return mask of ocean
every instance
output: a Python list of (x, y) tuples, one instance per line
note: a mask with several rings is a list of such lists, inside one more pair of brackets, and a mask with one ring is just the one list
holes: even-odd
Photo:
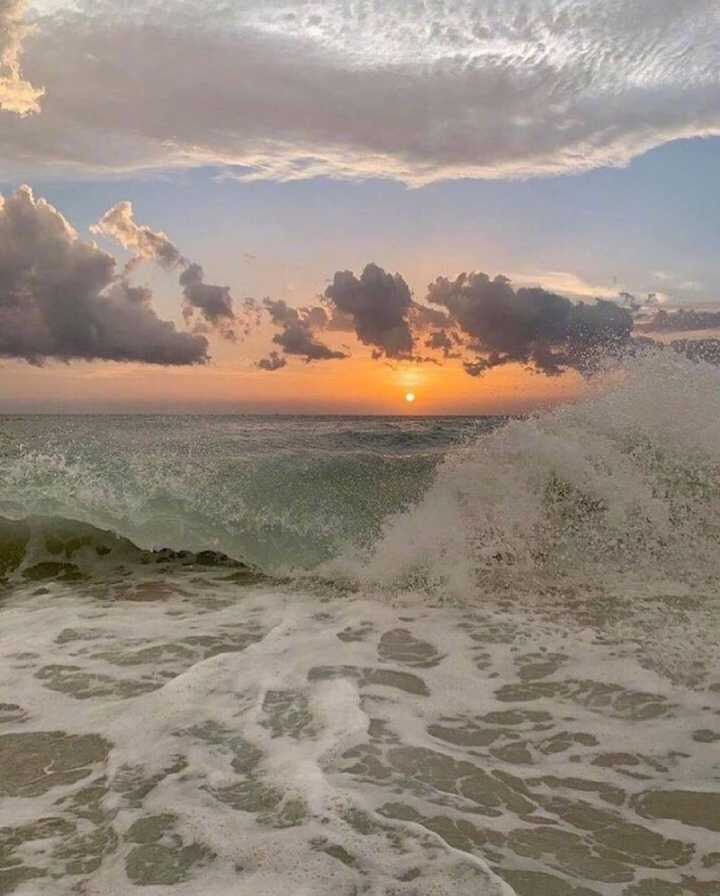
[(720, 884), (720, 375), (717, 369), (660, 353), (639, 357), (598, 379), (581, 401), (522, 418), (207, 416), (4, 416), (0, 422), (0, 893), (33, 896), (144, 894), (231, 896), (719, 896)]

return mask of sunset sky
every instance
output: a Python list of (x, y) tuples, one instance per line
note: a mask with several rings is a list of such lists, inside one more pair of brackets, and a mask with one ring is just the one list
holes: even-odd
[[(65, 3), (0, 0), (0, 297), (0, 412), (61, 411), (496, 413), (524, 411), (578, 395), (585, 388), (587, 370), (577, 352), (621, 333), (623, 322), (611, 312), (591, 324), (578, 347), (575, 302), (654, 293), (665, 310), (696, 309), (706, 316), (690, 335), (717, 338), (720, 262), (720, 8), (710, 0), (532, 0), (508, 2), (326, 0), (321, 2), (187, 0)], [(677, 317), (669, 333), (687, 336), (686, 318)], [(512, 287), (492, 282), (498, 274), (510, 279)], [(362, 278), (370, 262), (382, 271)], [(490, 279), (457, 279), (481, 271)], [(429, 297), (428, 284), (447, 278)]]

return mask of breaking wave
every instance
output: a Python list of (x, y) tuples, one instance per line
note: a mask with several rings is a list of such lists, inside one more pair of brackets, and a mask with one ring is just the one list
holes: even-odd
[(446, 455), (430, 487), (410, 511), (390, 515), (376, 544), (360, 558), (347, 554), (338, 565), (368, 584), (441, 590), (466, 597), (483, 588), (537, 589), (567, 585), (669, 588), (714, 584), (720, 571), (720, 376), (716, 368), (691, 362), (669, 353), (657, 352), (633, 359), (602, 377), (584, 400), (526, 419), (513, 421)]
[(169, 426), (153, 418), (42, 418), (6, 420), (0, 492), (0, 513), (10, 517), (51, 513), (120, 533), (145, 548), (210, 549), (257, 564), (270, 573), (317, 574), (372, 589), (418, 589), (474, 601), (489, 589), (540, 590), (568, 587), (709, 588), (720, 572), (720, 375), (716, 368), (661, 351), (637, 356), (599, 376), (583, 400), (523, 419), (378, 420), (354, 418), (174, 418)]

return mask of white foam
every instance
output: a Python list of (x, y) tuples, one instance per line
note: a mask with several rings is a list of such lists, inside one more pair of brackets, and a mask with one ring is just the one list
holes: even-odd
[[(5, 799), (0, 810), (0, 827), (55, 816), (76, 820), (69, 803), (57, 801), (104, 775), (103, 813), (120, 840), (83, 885), (88, 896), (129, 893), (128, 860), (139, 844), (125, 838), (134, 822), (157, 815), (175, 816), (173, 827), (159, 843), (172, 850), (199, 844), (215, 857), (190, 865), (186, 879), (144, 888), (147, 893), (267, 896), (353, 894), (358, 886), (377, 896), (496, 896), (513, 892), (493, 876), (487, 864), (557, 873), (553, 868), (496, 846), (455, 849), (417, 819), (443, 816), (509, 836), (534, 826), (500, 801), (490, 813), (462, 793), (469, 771), (557, 783), (528, 785), (534, 794), (556, 792), (564, 798), (694, 846), (695, 856), (682, 872), (704, 881), (712, 871), (701, 867), (701, 857), (715, 848), (716, 833), (676, 821), (637, 817), (632, 800), (650, 788), (713, 791), (717, 744), (692, 740), (692, 731), (719, 728), (720, 694), (705, 689), (718, 666), (709, 666), (692, 685), (672, 679), (654, 661), (655, 633), (643, 639), (642, 612), (627, 618), (625, 637), (617, 641), (613, 617), (589, 623), (547, 609), (488, 606), (481, 613), (425, 605), (410, 599), (395, 608), (382, 602), (258, 588), (250, 592), (214, 579), (183, 582), (184, 596), (161, 603), (102, 602), (64, 586), (34, 598), (19, 592), (0, 613), (0, 686), (4, 701), (20, 704), (28, 718), (1, 726), (0, 732), (59, 731), (100, 734), (113, 745), (106, 765), (96, 765), (86, 779), (31, 797)], [(161, 668), (174, 676), (156, 690), (127, 699), (108, 691), (84, 699), (48, 688), (50, 679), (36, 674), (48, 666), (71, 666), (91, 676), (140, 680)], [(17, 888), (21, 896), (69, 895), (78, 877), (38, 878)], [(507, 731), (496, 744), (463, 745), (440, 732), (468, 725)], [(209, 658), (187, 655), (189, 637), (229, 637), (225, 650)], [(620, 752), (638, 757), (640, 777), (627, 776), (625, 768), (593, 764), (596, 757)], [(35, 844), (33, 862), (58, 874), (64, 867), (49, 845)], [(681, 608), (665, 637), (681, 642), (693, 615)], [(157, 781), (143, 796), (132, 798), (122, 783), (129, 775)], [(506, 757), (494, 747), (518, 741), (527, 742), (528, 759)], [(705, 650), (717, 643), (718, 611), (712, 619), (705, 607)], [(502, 698), (503, 687), (530, 688), (559, 685), (527, 697)], [(482, 722), (483, 716), (520, 710), (514, 723)], [(366, 776), (352, 769), (373, 756), (382, 774)], [(241, 649), (230, 641), (251, 626), (258, 640)], [(548, 749), (549, 740), (581, 733), (584, 742)], [(626, 795), (622, 803), (607, 803), (601, 791), (609, 786)], [(408, 806), (418, 817), (394, 817), (383, 806)], [(546, 807), (535, 812), (563, 831), (568, 827)], [(535, 677), (519, 677), (527, 664), (551, 663)], [(207, 593), (241, 600), (206, 608)], [(137, 663), (139, 651), (166, 646), (160, 655)], [(569, 783), (579, 779), (590, 783), (578, 794)], [(640, 723), (633, 713), (636, 704), (648, 710)], [(506, 779), (490, 777), (489, 794)], [(442, 775), (460, 776), (448, 790)], [(611, 687), (610, 695), (588, 691), (592, 687)], [(432, 770), (434, 760), (448, 765), (446, 772)], [(602, 892), (619, 896), (619, 886), (609, 885)], [(545, 713), (534, 721), (525, 712)]]
[(603, 582), (621, 592), (634, 586), (670, 589), (702, 583), (720, 574), (720, 551), (717, 544), (720, 521), (720, 373), (715, 366), (694, 363), (673, 353), (648, 353), (599, 378), (590, 397), (527, 420), (515, 421), (446, 456), (430, 489), (413, 509), (390, 517), (378, 542), (367, 552), (350, 551), (326, 567), (328, 575), (345, 575), (369, 588), (426, 587), (436, 597), (445, 594), (464, 601), (482, 601), (486, 589), (534, 589), (566, 583), (593, 588)]

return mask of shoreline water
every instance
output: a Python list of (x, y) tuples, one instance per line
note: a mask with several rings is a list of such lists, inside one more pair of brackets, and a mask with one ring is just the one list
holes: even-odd
[[(2, 811), (0, 826), (9, 861), (0, 871), (7, 893), (127, 893), (142, 885), (148, 892), (277, 894), (281, 889), (316, 894), (496, 894), (712, 894), (717, 877), (717, 788), (713, 786), (720, 738), (720, 682), (717, 662), (696, 663), (714, 639), (688, 620), (685, 601), (585, 616), (573, 601), (530, 607), (500, 599), (475, 608), (432, 606), (411, 593), (389, 602), (362, 596), (228, 581), (227, 569), (188, 567), (170, 570), (145, 566), (118, 576), (71, 583), (48, 580), (14, 588), (0, 603), (3, 707), (0, 728)], [(666, 649), (680, 638), (693, 648), (668, 666)], [(720, 619), (717, 605), (705, 608), (705, 623)], [(649, 621), (654, 638), (641, 639)], [(495, 875), (514, 888), (503, 891)]]

